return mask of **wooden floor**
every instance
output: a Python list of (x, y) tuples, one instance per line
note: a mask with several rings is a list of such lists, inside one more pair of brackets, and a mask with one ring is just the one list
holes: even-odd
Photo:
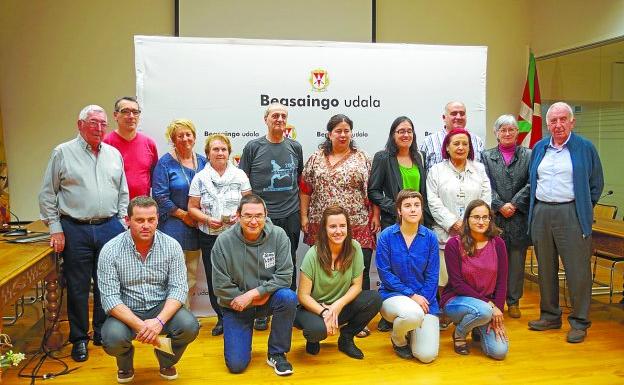
[[(252, 362), (246, 371), (239, 375), (229, 374), (223, 362), (222, 338), (209, 335), (216, 318), (200, 318), (202, 326), (198, 339), (192, 343), (178, 365), (179, 377), (176, 384), (311, 384), (521, 384), (624, 384), (624, 310), (620, 304), (608, 304), (608, 296), (594, 297), (591, 312), (593, 323), (585, 343), (571, 344), (564, 342), (569, 325), (565, 321), (562, 330), (538, 332), (528, 330), (527, 321), (538, 317), (538, 292), (536, 283), (525, 280), (525, 296), (521, 302), (522, 319), (505, 319), (510, 339), (510, 350), (506, 361), (498, 362), (484, 356), (475, 344), (469, 356), (460, 356), (453, 352), (451, 337), (452, 329), (441, 332), (439, 358), (430, 364), (422, 364), (415, 360), (401, 360), (393, 353), (388, 334), (376, 331), (377, 317), (371, 324), (372, 336), (355, 341), (366, 355), (365, 360), (353, 360), (336, 350), (337, 337), (331, 337), (321, 344), (321, 353), (317, 356), (306, 355), (304, 348), (305, 342), (300, 331), (293, 330), (292, 350), (287, 356), (295, 368), (291, 377), (279, 378), (265, 362), (268, 331), (255, 333), (254, 337)], [(90, 360), (79, 365), (69, 358), (69, 345), (58, 354), (70, 367), (78, 369), (68, 375), (45, 381), (50, 384), (67, 384), (94, 385), (115, 383), (116, 367), (114, 358), (106, 355), (101, 348), (90, 345)], [(36, 349), (39, 330), (29, 328), (41, 311), (36, 305), (28, 305), (26, 317), (13, 327), (6, 327), (4, 331), (11, 334), (20, 350)], [(156, 359), (149, 347), (137, 344), (135, 359), (135, 384), (165, 383), (158, 375)], [(30, 380), (17, 378), (15, 368), (3, 374), (4, 384), (26, 384)], [(50, 364), (45, 366), (41, 373), (57, 371), (59, 366)], [(62, 326), (66, 332), (67, 326), (65, 322)]]

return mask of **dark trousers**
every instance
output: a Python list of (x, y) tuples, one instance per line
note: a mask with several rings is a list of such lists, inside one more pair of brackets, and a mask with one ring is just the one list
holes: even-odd
[(584, 330), (591, 325), (589, 318), (589, 310), (591, 299), (592, 278), (590, 261), (591, 253), (591, 237), (584, 238), (576, 212), (575, 202), (555, 205), (537, 202), (534, 209), (531, 227), (531, 234), (538, 261), (538, 267), (540, 294), (540, 318), (551, 321), (560, 320), (562, 312), (559, 303), (559, 284), (558, 273), (560, 256), (563, 263), (570, 294), (572, 310), (567, 320), (573, 328)]
[(524, 243), (519, 245), (508, 242), (510, 241), (505, 240), (508, 256), (508, 271), (507, 294), (506, 303), (509, 305), (517, 305), (523, 294), (524, 275), (525, 267), (526, 254), (528, 246)]
[[(181, 307), (168, 322), (164, 326), (161, 332), (171, 339), (172, 349), (175, 355), (171, 355), (155, 349), (156, 356), (159, 362), (160, 368), (167, 368), (176, 364), (180, 359), (188, 344), (192, 342), (197, 337), (199, 330), (199, 325), (196, 318), (184, 307)], [(137, 334), (129, 327), (121, 321), (109, 315), (102, 328), (102, 335), (103, 347), (107, 354), (116, 357), (118, 369), (123, 370), (133, 369), (133, 362), (134, 348), (132, 342)], [(165, 302), (164, 300), (160, 305), (150, 310), (142, 312), (132, 312), (142, 320), (151, 319), (155, 318), (161, 312)]]
[(101, 338), (101, 328), (106, 316), (102, 307), (97, 277), (97, 267), (99, 253), (104, 244), (117, 235), (124, 231), (124, 228), (116, 217), (99, 225), (79, 224), (63, 217), (61, 223), (65, 238), (65, 247), (63, 253), (63, 272), (67, 286), (67, 306), (70, 329), (69, 341), (75, 343), (79, 341), (88, 340), (89, 324), (89, 312), (88, 303), (92, 280), (94, 297), (93, 306), (93, 317), (92, 324), (95, 338)]
[[(340, 330), (340, 334), (351, 339), (366, 326), (376, 315), (381, 307), (382, 301), (378, 291), (363, 290), (355, 299), (344, 307), (338, 317), (338, 321), (339, 325), (343, 325)], [(327, 338), (327, 330), (323, 319), (318, 314), (311, 312), (299, 305), (293, 326), (303, 330), (304, 338), (309, 342), (318, 342)]]
[(370, 275), (369, 275), (372, 257), (373, 250), (369, 248), (362, 248), (363, 257), (364, 261), (364, 267), (363, 276), (362, 289), (365, 290), (370, 290)]
[(200, 231), (199, 234), (199, 243), (202, 253), (202, 258), (204, 266), (208, 289), (210, 304), (217, 315), (219, 320), (223, 319), (223, 314), (221, 308), (218, 304), (217, 298), (214, 291), (212, 280), (212, 275), (211, 252), (217, 238), (217, 235), (212, 235), (206, 234)]
[(298, 211), (285, 218), (274, 218), (270, 217), (273, 224), (283, 229), (286, 233), (290, 241), (291, 249), (291, 256), (293, 264), (293, 274), (290, 289), (296, 292), (297, 282), (297, 272), (296, 253), (299, 243), (301, 227), (299, 211)]

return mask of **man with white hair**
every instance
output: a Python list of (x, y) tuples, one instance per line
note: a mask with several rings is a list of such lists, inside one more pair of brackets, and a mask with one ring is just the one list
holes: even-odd
[(563, 263), (570, 295), (572, 310), (567, 318), (571, 328), (567, 334), (567, 343), (579, 343), (584, 341), (591, 323), (589, 319), (592, 279), (590, 263), (593, 208), (600, 198), (604, 185), (602, 166), (596, 149), (590, 141), (572, 132), (575, 122), (572, 108), (563, 101), (552, 104), (546, 115), (548, 129), (552, 135), (539, 141), (533, 148), (529, 172), (530, 192), (529, 229), (539, 263), (538, 267), (540, 294), (540, 319), (528, 322), (530, 329), (538, 331), (562, 328), (562, 311), (559, 305), (559, 257)]
[(57, 146), (53, 151), (46, 170), (39, 196), (40, 216), (50, 229), (50, 246), (58, 253), (63, 253), (64, 265), (64, 276), (67, 282), (68, 316), (70, 327), (71, 357), (78, 362), (86, 361), (88, 357), (89, 308), (88, 303), (92, 279), (94, 292), (93, 325), (93, 340), (95, 345), (101, 345), (101, 328), (105, 318), (97, 283), (97, 265), (99, 252), (104, 244), (124, 230), (121, 220), (125, 219), (129, 198), (122, 157), (118, 150), (102, 142), (107, 125), (107, 116), (102, 106), (90, 105), (81, 110), (77, 123), (79, 133), (76, 138)]
[[(268, 215), (274, 225), (283, 229), (290, 240), (290, 251), (293, 264), (292, 279), (290, 288), (295, 292), (297, 275), (296, 262), (296, 251), (298, 247), (301, 227), (300, 218), (299, 179), (304, 167), (302, 145), (296, 141), (283, 135), (287, 125), (288, 113), (286, 106), (279, 103), (271, 103), (267, 108), (264, 114), (264, 120), (267, 127), (267, 135), (250, 141), (244, 147), (240, 161), (239, 168), (243, 170), (249, 178), (253, 193), (261, 197), (266, 204)], [(263, 317), (256, 320), (254, 326), (255, 330), (266, 330), (268, 326), (268, 318)]]
[[(467, 117), (466, 108), (463, 102), (457, 101), (451, 101), (446, 104), (442, 117), (444, 122), (444, 127), (440, 130), (425, 137), (419, 146), (419, 150), (425, 152), (425, 165), (428, 171), (434, 165), (443, 161), (442, 150), (442, 144), (447, 133), (456, 128), (466, 129)], [(475, 134), (471, 133), (471, 139), (474, 149), (474, 160), (481, 163), (481, 154), (485, 149), (483, 140)]]

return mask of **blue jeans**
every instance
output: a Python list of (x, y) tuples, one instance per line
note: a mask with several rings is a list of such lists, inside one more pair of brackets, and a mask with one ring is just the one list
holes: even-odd
[(69, 219), (62, 218), (61, 223), (65, 238), (65, 247), (63, 253), (63, 272), (67, 287), (67, 306), (70, 329), (69, 341), (73, 343), (88, 340), (89, 322), (89, 310), (88, 303), (92, 279), (94, 296), (93, 305), (93, 321), (94, 338), (100, 339), (101, 333), (101, 328), (106, 316), (102, 307), (97, 277), (97, 267), (99, 253), (104, 244), (117, 235), (123, 232), (124, 228), (118, 219), (114, 217), (104, 223), (93, 225), (76, 223)]
[(226, 365), (231, 373), (240, 373), (244, 371), (250, 362), (251, 356), (253, 325), (255, 318), (273, 315), (268, 343), (268, 354), (287, 353), (291, 348), (292, 327), (296, 312), (297, 298), (295, 292), (287, 288), (282, 288), (273, 293), (268, 301), (264, 305), (256, 307), (252, 306), (240, 312), (223, 307), (224, 347), (224, 356)]
[(444, 312), (453, 322), (456, 326), (456, 335), (464, 338), (472, 331), (479, 334), (481, 338), (481, 349), (489, 357), (499, 360), (504, 360), (508, 351), (508, 341), (497, 339), (493, 330), (487, 331), (487, 328), (492, 318), (492, 309), (490, 305), (483, 301), (472, 297), (462, 296), (457, 296), (448, 301), (444, 307)]

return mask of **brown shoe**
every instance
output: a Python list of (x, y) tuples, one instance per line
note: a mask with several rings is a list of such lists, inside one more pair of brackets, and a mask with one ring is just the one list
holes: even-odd
[(572, 328), (568, 331), (566, 339), (568, 343), (579, 343), (583, 342), (587, 334), (587, 332), (588, 331), (579, 329)]
[(539, 320), (533, 320), (528, 322), (528, 325), (531, 330), (539, 331), (543, 331), (551, 329), (560, 329), (562, 325), (560, 319), (555, 321), (551, 321), (542, 319), (537, 319)]
[(117, 382), (120, 383), (128, 383), (134, 380), (134, 369), (130, 369), (128, 370), (118, 370), (117, 373)]
[(456, 336), (456, 330), (454, 330), (452, 336), (454, 349), (457, 354), (463, 355), (467, 355), (470, 353), (467, 341), (465, 337), (461, 338)]
[(521, 313), (519, 307), (519, 305), (515, 304), (517, 305), (508, 305), (508, 312), (510, 317), (513, 318), (519, 318), (521, 317)]
[(163, 379), (170, 380), (174, 380), (178, 378), (178, 374), (176, 369), (175, 366), (172, 366), (168, 368), (160, 368), (160, 375)]

